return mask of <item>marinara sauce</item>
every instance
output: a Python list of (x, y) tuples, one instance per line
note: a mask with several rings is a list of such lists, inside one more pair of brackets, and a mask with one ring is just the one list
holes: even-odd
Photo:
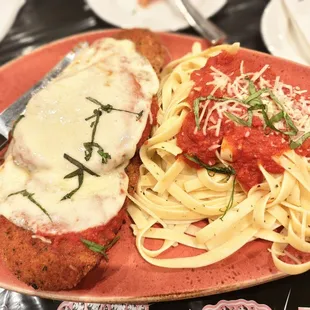
[[(259, 168), (259, 164), (263, 166), (268, 172), (277, 174), (285, 171), (271, 158), (276, 155), (280, 155), (289, 149), (289, 144), (288, 137), (281, 133), (266, 129), (261, 119), (257, 117), (253, 117), (252, 127), (248, 127), (237, 124), (223, 115), (220, 130), (216, 136), (215, 129), (207, 130), (204, 135), (202, 129), (195, 131), (196, 126), (194, 113), (193, 110), (186, 116), (181, 129), (177, 136), (177, 145), (182, 148), (183, 152), (192, 156), (197, 156), (200, 160), (209, 165), (213, 165), (217, 163), (216, 151), (220, 151), (220, 146), (224, 138), (233, 151), (232, 165), (236, 172), (236, 176), (238, 181), (246, 191), (255, 185), (263, 182), (263, 176)], [(232, 82), (238, 76), (240, 76), (240, 66), (242, 59), (239, 53), (232, 55), (224, 51), (218, 55), (209, 59), (207, 65), (199, 70), (194, 71), (191, 75), (191, 80), (195, 82), (191, 92), (188, 98), (189, 103), (193, 105), (195, 98), (204, 97), (210, 95), (215, 86), (205, 84), (214, 80), (212, 74), (211, 66), (229, 76)], [(271, 69), (267, 69), (263, 75), (264, 79), (269, 81), (273, 87), (276, 76)], [(305, 156), (310, 153), (310, 138), (296, 152)], [(247, 63), (245, 72), (258, 72), (262, 67), (255, 67), (255, 64)], [(219, 116), (215, 109), (211, 114), (212, 123), (209, 121), (207, 128), (213, 125), (218, 120)], [(232, 97), (227, 94), (227, 89), (222, 90), (218, 89), (214, 94), (215, 97)], [(211, 110), (215, 103), (212, 99), (207, 108), (205, 115)], [(188, 164), (198, 167), (184, 157)], [(200, 127), (202, 127), (205, 120), (200, 121)]]

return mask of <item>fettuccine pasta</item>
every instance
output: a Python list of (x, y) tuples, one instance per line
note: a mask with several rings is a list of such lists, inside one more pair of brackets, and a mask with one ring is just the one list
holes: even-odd
[[(156, 125), (150, 138), (139, 151), (142, 163), (140, 170), (140, 177), (135, 194), (129, 196), (132, 203), (127, 209), (133, 221), (132, 227), (138, 251), (145, 260), (154, 265), (169, 268), (196, 268), (213, 264), (230, 256), (246, 244), (258, 238), (271, 242), (270, 252), (276, 267), (287, 274), (297, 274), (310, 270), (310, 262), (303, 263), (287, 250), (288, 246), (302, 252), (310, 253), (310, 229), (308, 225), (310, 218), (310, 166), (306, 156), (296, 150), (296, 143), (301, 148), (300, 135), (306, 131), (308, 118), (304, 120), (297, 116), (290, 104), (289, 99), (301, 102), (303, 91), (297, 88), (290, 93), (290, 88), (278, 77), (268, 79), (265, 73), (269, 66), (264, 66), (260, 70), (246, 71), (247, 64), (242, 61), (238, 61), (238, 75), (235, 67), (234, 75), (220, 70), (214, 63), (221, 67), (232, 66), (231, 62), (218, 58), (221, 53), (240, 60), (239, 44), (216, 46), (201, 52), (199, 44), (195, 44), (191, 53), (170, 63), (162, 73), (160, 90), (158, 96), (160, 107)], [(259, 135), (263, 133), (269, 140), (271, 150), (275, 143), (276, 150), (267, 158), (267, 151), (246, 153), (246, 144), (254, 134)], [(159, 255), (180, 244), (204, 251), (196, 256), (163, 258)], [(195, 144), (201, 152), (183, 142), (191, 118), (195, 121), (192, 136), (210, 138), (212, 133), (212, 145)], [(145, 239), (163, 239), (162, 247), (153, 251), (145, 246)], [(244, 153), (240, 163), (235, 158), (241, 147)], [(232, 139), (238, 130), (242, 130), (242, 139)], [(212, 78), (198, 82), (206, 71)], [(283, 260), (283, 256), (288, 256), (289, 262)], [(252, 156), (246, 163), (246, 156)], [(211, 170), (216, 166), (220, 170)], [(209, 87), (204, 91), (204, 84)], [(205, 143), (198, 140), (194, 143)]]

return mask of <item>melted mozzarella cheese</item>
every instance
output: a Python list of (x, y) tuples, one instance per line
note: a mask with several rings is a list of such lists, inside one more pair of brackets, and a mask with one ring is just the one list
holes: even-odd
[[(124, 169), (133, 156), (146, 124), (153, 95), (157, 92), (159, 84), (157, 76), (149, 62), (135, 51), (135, 47), (132, 42), (125, 40), (104, 39), (95, 43), (56, 79), (34, 96), (29, 103), (24, 117), (16, 127), (11, 145), (5, 162), (0, 172), (0, 213), (18, 225), (34, 231), (41, 231), (54, 234), (72, 231), (79, 231), (92, 227), (105, 224), (118, 213), (125, 201), (128, 182)], [(83, 143), (91, 141), (93, 119), (87, 120), (99, 106), (87, 99), (87, 97), (94, 98), (104, 105), (111, 105), (117, 109), (127, 110), (135, 113), (144, 112), (138, 121), (135, 114), (118, 111), (102, 112), (94, 139), (111, 157), (105, 165), (94, 147), (90, 161), (85, 160), (85, 150)], [(64, 179), (64, 176), (76, 170), (76, 166), (63, 158), (66, 153), (99, 175), (99, 177), (93, 176), (85, 172), (82, 186), (71, 198), (61, 201), (64, 196), (78, 186), (78, 177)], [(21, 194), (8, 196), (12, 193), (26, 189), (33, 197), (48, 213), (53, 221), (35, 204)]]

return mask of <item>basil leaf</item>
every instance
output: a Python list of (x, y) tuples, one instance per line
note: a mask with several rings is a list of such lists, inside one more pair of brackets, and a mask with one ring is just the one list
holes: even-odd
[(262, 104), (258, 104), (251, 106), (249, 109), (248, 107), (248, 111), (261, 110), (265, 110), (267, 108), (265, 104), (261, 103)]
[(275, 127), (269, 118), (267, 112), (268, 114), (268, 110), (266, 105), (262, 104), (261, 105), (257, 105), (253, 107), (253, 110), (257, 110), (260, 109), (265, 123), (266, 127), (268, 127), (275, 131), (282, 133), (280, 130)]
[(248, 111), (248, 122), (247, 120), (248, 124), (248, 127), (251, 127), (252, 125), (253, 115), (252, 111)]
[(261, 94), (264, 92), (266, 92), (266, 89), (258, 91), (256, 89), (254, 82), (248, 77), (246, 77), (246, 79), (249, 83), (248, 89), (250, 96), (243, 102), (246, 104), (253, 106), (259, 104), (263, 104), (261, 99), (260, 98)]
[(98, 143), (94, 142), (87, 142), (83, 144), (85, 149), (85, 159), (86, 161), (90, 159), (94, 147), (98, 148), (98, 149), (97, 153), (101, 156), (102, 160), (102, 163), (105, 164), (109, 161), (107, 160), (112, 158), (111, 157), (110, 154), (104, 151), (104, 150)]
[(230, 166), (226, 167), (211, 166), (206, 164), (200, 160), (200, 159), (195, 156), (191, 156), (187, 154), (183, 154), (187, 159), (199, 165), (209, 171), (222, 174), (233, 175), (235, 174), (235, 170), (231, 167)]
[(223, 102), (229, 100), (236, 101), (234, 102), (244, 103), (244, 101), (240, 99), (237, 98), (223, 97), (222, 98), (213, 96), (211, 95), (210, 95), (206, 97), (206, 100), (211, 100), (219, 102)]
[(232, 189), (229, 201), (223, 213), (223, 214), (220, 218), (222, 221), (224, 217), (227, 213), (233, 206), (234, 200), (234, 194), (236, 182), (236, 176), (233, 181)]
[(108, 261), (108, 257), (105, 251), (105, 247), (94, 242), (90, 241), (86, 239), (81, 239), (81, 242), (85, 245), (86, 245), (88, 249), (96, 253), (102, 254), (104, 257), (106, 261)]
[(298, 133), (298, 129), (297, 128), (290, 117), (287, 113), (288, 112), (284, 112), (284, 118), (286, 122), (286, 124), (290, 129), (291, 127), (291, 131), (284, 133), (285, 134), (293, 136), (297, 134)]
[(249, 116), (248, 121), (246, 121), (240, 118), (229, 112), (225, 112), (224, 114), (230, 119), (235, 122), (243, 126), (250, 127), (252, 126), (252, 115), (254, 114), (250, 113), (249, 112)]
[(114, 108), (111, 104), (107, 104), (105, 105), (96, 99), (91, 97), (86, 97), (86, 99), (95, 104), (99, 106), (99, 108), (94, 110), (92, 115), (84, 119), (87, 121), (92, 119), (95, 118), (95, 120), (91, 123), (90, 127), (92, 128), (91, 141), (89, 142), (84, 143), (85, 151), (85, 160), (88, 161), (91, 159), (93, 153), (93, 149), (94, 147), (98, 148), (98, 152), (97, 153), (101, 156), (102, 160), (102, 163), (107, 163), (108, 159), (112, 159), (111, 158), (110, 154), (104, 152), (103, 148), (97, 143), (93, 142), (95, 141), (95, 137), (100, 118), (101, 117), (103, 112), (107, 113), (111, 113), (113, 111), (118, 111), (132, 114), (136, 115), (136, 121), (140, 120), (143, 115), (143, 111), (142, 109), (139, 113), (131, 111)]
[(143, 113), (143, 110), (139, 112), (135, 112), (126, 110), (120, 109), (115, 108), (110, 104), (103, 105), (101, 102), (94, 98), (90, 97), (86, 97), (86, 99), (99, 106), (100, 106), (100, 110), (104, 112), (109, 113), (113, 111), (118, 111), (127, 113), (131, 114), (135, 114), (137, 116), (137, 120), (138, 120), (142, 117)]
[(289, 146), (290, 146), (291, 149), (295, 149), (301, 146), (305, 141), (306, 140), (310, 137), (310, 132), (309, 132), (305, 134), (299, 138), (299, 139), (295, 141), (291, 141)]
[(262, 89), (253, 93), (245, 100), (244, 101), (245, 104), (248, 104), (253, 105), (259, 103), (260, 105), (261, 101), (258, 102), (256, 99), (260, 99), (259, 97), (268, 90), (264, 89)]
[(269, 95), (273, 101), (285, 111), (285, 107), (284, 106), (278, 99), (274, 94), (271, 89), (268, 89)]
[[(283, 134), (286, 135), (292, 136), (296, 135), (298, 131), (294, 124), (288, 115), (285, 111), (281, 111), (275, 115), (270, 119), (269, 118), (267, 112), (268, 114), (268, 109), (266, 105), (264, 104), (256, 104), (248, 109), (248, 111), (259, 110), (261, 110), (263, 118), (264, 118), (265, 125), (273, 130)], [(289, 127), (293, 130), (289, 131), (282, 131), (276, 128), (273, 124), (278, 122), (283, 119), (284, 118)]]
[(280, 112), (270, 118), (270, 122), (273, 124), (278, 122), (282, 120), (284, 117), (284, 113), (285, 112), (281, 111)]
[(284, 106), (278, 99), (274, 94), (271, 89), (268, 89), (269, 94), (271, 98), (278, 106), (282, 108), (284, 117), (287, 127), (291, 129), (290, 131), (282, 132), (282, 133), (286, 135), (293, 136), (297, 134), (298, 132), (298, 130), (294, 123), (286, 111)]
[(102, 160), (102, 163), (106, 164), (107, 163), (110, 158), (111, 160), (111, 155), (108, 153), (103, 151), (105, 150), (101, 149), (100, 149), (96, 152), (101, 156)]
[(77, 167), (78, 167), (78, 169), (68, 174), (63, 178), (67, 179), (72, 178), (78, 176), (78, 187), (74, 189), (63, 197), (61, 200), (62, 201), (68, 199), (70, 199), (81, 187), (83, 183), (84, 179), (84, 172), (86, 172), (94, 176), (98, 177), (100, 176), (88, 168), (78, 161), (67, 154), (64, 154), (64, 158)]
[[(72, 174), (77, 172), (76, 176), (78, 176), (78, 187), (74, 189), (63, 197), (61, 200), (62, 201), (67, 199), (71, 199), (71, 198), (81, 187), (83, 183), (84, 179), (84, 172), (80, 169), (79, 169), (70, 174)], [(68, 174), (65, 178), (67, 177), (67, 179), (69, 175)], [(72, 175), (71, 177), (73, 177)]]
[(94, 172), (75, 159), (73, 158), (69, 155), (65, 153), (64, 156), (64, 158), (74, 165), (79, 168), (83, 171), (87, 172), (88, 174), (98, 177), (100, 176)]
[(248, 77), (244, 78), (247, 80), (249, 84), (248, 86), (248, 90), (250, 95), (254, 94), (256, 92), (256, 88), (254, 82)]
[(70, 173), (63, 178), (66, 179), (72, 178), (79, 175), (81, 173), (81, 169), (80, 168), (76, 170), (71, 173)]
[(142, 109), (141, 111), (137, 113), (136, 118), (137, 121), (140, 120), (143, 115), (144, 111)]
[(207, 98), (205, 97), (199, 97), (195, 99), (193, 105), (193, 111), (194, 113), (196, 126), (198, 130), (200, 130), (200, 126), (199, 113), (200, 102), (203, 101), (207, 100)]
[(112, 247), (120, 238), (119, 236), (116, 236), (113, 240), (106, 245), (104, 245), (104, 246), (88, 240), (86, 239), (80, 239), (83, 244), (88, 247), (88, 249), (94, 252), (102, 254), (106, 260), (107, 261), (108, 261), (108, 257), (106, 251)]
[(43, 213), (47, 215), (50, 221), (53, 222), (49, 214), (45, 208), (38, 202), (33, 198), (34, 194), (29, 192), (25, 189), (17, 192), (11, 193), (8, 197), (15, 195), (21, 194), (23, 196), (27, 198), (34, 204), (40, 208)]

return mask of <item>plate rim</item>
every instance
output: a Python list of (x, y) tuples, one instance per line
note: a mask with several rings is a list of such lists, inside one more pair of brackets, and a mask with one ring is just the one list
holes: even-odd
[[(145, 296), (137, 297), (125, 296), (121, 297), (109, 296), (90, 296), (84, 295), (80, 296), (70, 295), (70, 290), (57, 292), (35, 290), (29, 287), (25, 287), (21, 286), (17, 287), (13, 285), (8, 285), (2, 282), (0, 278), (0, 286), (6, 289), (27, 295), (36, 296), (49, 299), (64, 301), (72, 301), (98, 303), (140, 303), (145, 304), (153, 302), (158, 302), (178, 300), (208, 296), (256, 286), (262, 284), (283, 278), (289, 276), (281, 272), (277, 271), (278, 272), (257, 279), (253, 279), (242, 282), (241, 284), (235, 283), (230, 284), (224, 287), (220, 287), (214, 291), (212, 288), (197, 290), (194, 292), (187, 292), (160, 294), (153, 296)], [(103, 29), (79, 33), (56, 40), (43, 45), (35, 49), (28, 54), (20, 56), (8, 62), (0, 67), (0, 72), (28, 57), (37, 54), (42, 50), (51, 47), (68, 40), (77, 39), (80, 37), (90, 36), (102, 33), (103, 34), (113, 34), (122, 30), (123, 29), (114, 28), (110, 29)], [(164, 36), (179, 37), (191, 39), (196, 39), (201, 42), (205, 39), (198, 36), (184, 34), (164, 32), (156, 32), (159, 36), (164, 35)], [(264, 54), (263, 52), (255, 51), (255, 53)], [(293, 61), (285, 59), (285, 61), (295, 63)], [(277, 55), (273, 57), (280, 58)], [(302, 64), (298, 64), (299, 66), (303, 66)]]
[[(90, 297), (85, 295), (78, 297), (74, 295), (70, 297), (69, 293), (64, 296), (58, 294), (59, 292), (34, 290), (30, 288), (19, 288), (16, 290), (15, 286), (5, 285), (0, 281), (0, 286), (5, 289), (22, 294), (48, 299), (63, 301), (83, 302), (92, 303), (104, 303), (113, 304), (117, 303), (140, 304), (147, 304), (155, 302), (160, 302), (173, 301), (196, 298), (220, 294), (248, 288), (256, 286), (281, 279), (290, 276), (280, 272), (266, 276), (258, 280), (256, 279), (248, 280), (237, 286), (235, 283), (215, 291), (212, 288), (200, 290), (194, 292), (182, 293), (171, 293), (153, 296), (131, 297), (107, 297), (109, 296), (101, 297), (98, 296), (94, 297)], [(66, 291), (61, 291), (61, 293), (66, 292), (70, 293), (70, 290)]]

